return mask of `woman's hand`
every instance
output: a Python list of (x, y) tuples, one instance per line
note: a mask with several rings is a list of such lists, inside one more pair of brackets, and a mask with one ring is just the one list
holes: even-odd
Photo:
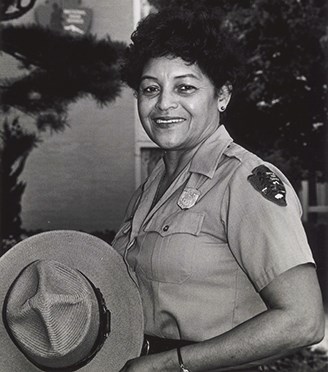
[(154, 371), (151, 360), (150, 356), (143, 356), (127, 361), (123, 368), (119, 371), (122, 372), (147, 372)]
[(142, 356), (134, 359), (129, 360), (120, 371), (121, 372), (173, 372), (180, 371), (177, 356), (176, 350), (173, 349), (169, 351), (150, 355), (146, 356)]

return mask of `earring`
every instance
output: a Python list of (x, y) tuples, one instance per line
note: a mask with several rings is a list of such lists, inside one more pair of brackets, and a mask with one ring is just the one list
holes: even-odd
[(225, 106), (221, 106), (219, 110), (222, 112), (225, 111), (226, 107)]

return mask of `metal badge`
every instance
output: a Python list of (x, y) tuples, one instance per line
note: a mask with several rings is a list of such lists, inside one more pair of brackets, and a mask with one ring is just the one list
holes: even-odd
[(200, 195), (200, 191), (197, 190), (197, 189), (189, 187), (186, 187), (181, 194), (177, 204), (182, 209), (188, 209), (194, 206), (196, 203)]

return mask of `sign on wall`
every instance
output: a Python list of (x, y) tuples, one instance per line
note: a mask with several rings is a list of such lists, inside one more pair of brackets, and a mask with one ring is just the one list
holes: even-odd
[(90, 30), (92, 18), (92, 10), (81, 5), (82, 1), (80, 0), (46, 0), (44, 4), (39, 5), (35, 10), (35, 18), (37, 23), (45, 27), (48, 27), (57, 31), (65, 31), (77, 35), (81, 35), (85, 34)]

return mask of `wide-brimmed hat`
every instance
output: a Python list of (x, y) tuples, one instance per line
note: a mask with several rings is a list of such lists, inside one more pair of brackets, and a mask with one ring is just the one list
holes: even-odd
[(142, 305), (137, 286), (130, 276), (123, 259), (109, 244), (94, 236), (81, 232), (64, 230), (41, 233), (21, 241), (0, 258), (0, 295), (2, 307), (2, 318), (0, 324), (0, 371), (13, 372), (53, 371), (64, 371), (77, 370), (95, 372), (118, 372), (128, 360), (140, 356), (143, 340), (143, 320)]

